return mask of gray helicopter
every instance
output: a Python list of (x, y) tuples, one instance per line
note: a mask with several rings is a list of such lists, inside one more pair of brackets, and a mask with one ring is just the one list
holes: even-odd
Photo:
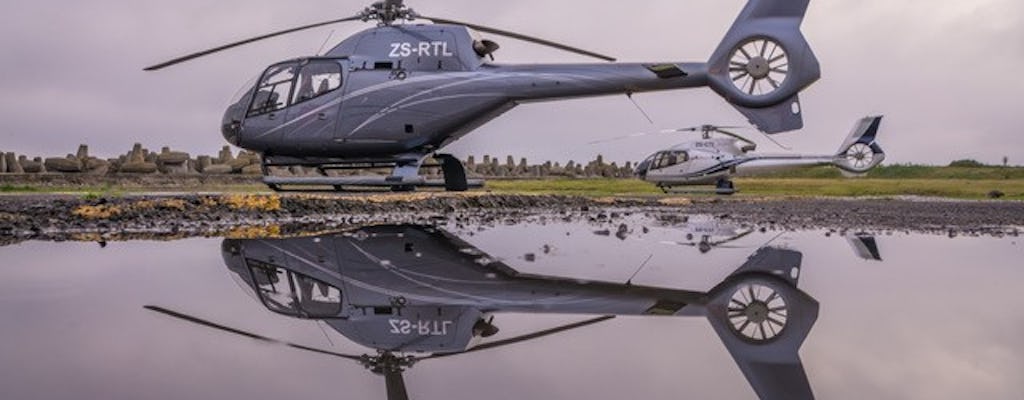
[[(725, 129), (729, 127), (706, 126), (665, 131), (671, 133), (700, 131), (703, 135), (701, 139), (687, 142), (653, 154), (638, 165), (635, 174), (645, 181), (654, 183), (665, 192), (669, 192), (680, 186), (715, 185), (714, 193), (729, 195), (737, 192), (730, 178), (735, 175), (748, 176), (774, 173), (791, 169), (829, 165), (840, 169), (845, 175), (858, 176), (865, 174), (883, 161), (886, 155), (876, 140), (882, 116), (864, 118), (859, 121), (836, 153), (831, 155), (781, 154), (769, 154), (751, 153), (757, 149), (756, 143)], [(711, 137), (716, 133), (727, 137)]]
[[(636, 285), (631, 283), (588, 281), (569, 276), (541, 275), (523, 271), (471, 244), (450, 231), (430, 226), (406, 225), (381, 225), (328, 235), (281, 239), (226, 239), (222, 244), (224, 263), (241, 288), (270, 311), (288, 317), (321, 321), (359, 345), (376, 350), (369, 354), (345, 354), (275, 339), (160, 306), (145, 306), (149, 310), (200, 325), (249, 338), (352, 361), (385, 378), (388, 400), (409, 398), (402, 372), (421, 363), (512, 345), (592, 325), (621, 315), (658, 317), (689, 316), (706, 318), (761, 399), (810, 399), (814, 398), (798, 352), (818, 317), (818, 301), (797, 288), (802, 266), (802, 254), (795, 250), (767, 246), (756, 250), (739, 268), (717, 279), (710, 289), (691, 290)], [(597, 315), (579, 322), (500, 340), (485, 340), (499, 332), (494, 316), (504, 312)]]
[[(152, 71), (268, 38), (347, 21), (375, 21), (378, 25), (347, 38), (324, 55), (297, 58), (271, 65), (227, 108), (220, 128), (228, 143), (263, 154), (264, 182), (276, 190), (286, 185), (379, 186), (404, 191), (420, 186), (442, 186), (451, 191), (462, 191), (481, 182), (470, 182), (459, 159), (437, 151), (521, 103), (702, 87), (707, 86), (726, 99), (763, 132), (774, 133), (798, 129), (804, 125), (798, 93), (820, 78), (819, 63), (799, 29), (810, 0), (749, 0), (708, 62), (545, 64), (506, 65), (491, 62), (500, 45), (479, 35), (485, 33), (522, 40), (612, 62), (612, 57), (513, 32), (419, 14), (399, 0), (377, 2), (353, 16), (280, 31), (206, 50), (145, 68)], [(270, 166), (317, 167), (323, 176), (303, 178), (270, 175)], [(329, 170), (392, 168), (390, 176), (346, 177), (330, 176)], [(437, 160), (444, 174), (443, 182), (424, 179), (418, 172), (430, 156)], [(415, 24), (416, 20), (429, 21), (434, 24)]]

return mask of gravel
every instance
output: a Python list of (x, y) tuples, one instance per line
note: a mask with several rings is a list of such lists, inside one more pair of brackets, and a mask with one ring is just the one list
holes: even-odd
[(1024, 203), (1007, 201), (959, 201), (916, 199), (731, 199), (713, 198), (694, 201), (681, 198), (617, 198), (597, 199), (565, 196), (495, 195), (475, 192), (467, 194), (436, 193), (352, 195), (201, 195), (195, 194), (147, 195), (89, 198), (61, 195), (25, 195), (0, 197), (0, 246), (27, 240), (87, 240), (100, 242), (138, 238), (172, 239), (197, 236), (236, 236), (289, 235), (382, 223), (432, 224), (441, 221), (493, 222), (510, 223), (537, 215), (554, 215), (583, 219), (637, 212), (654, 213), (669, 219), (691, 214), (702, 214), (764, 228), (805, 230), (809, 229), (920, 232), (950, 235), (1017, 236), (1024, 225)]

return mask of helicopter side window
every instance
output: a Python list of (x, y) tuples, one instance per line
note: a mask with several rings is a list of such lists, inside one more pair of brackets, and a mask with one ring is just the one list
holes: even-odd
[(295, 92), (292, 104), (296, 104), (324, 95), (337, 89), (341, 86), (342, 74), (340, 65), (336, 62), (332, 61), (313, 61), (303, 66), (298, 79), (298, 88)]
[(665, 168), (679, 164), (688, 161), (688, 153), (684, 151), (666, 151), (658, 154), (654, 160), (654, 169), (658, 169)]
[(275, 112), (288, 106), (295, 80), (295, 71), (297, 67), (294, 63), (271, 66), (264, 74), (259, 84), (248, 113), (250, 117)]
[(295, 317), (306, 318), (336, 318), (341, 311), (341, 292), (338, 288), (311, 277), (296, 273), (274, 265), (253, 259), (246, 259), (247, 263), (260, 300), (271, 311)]

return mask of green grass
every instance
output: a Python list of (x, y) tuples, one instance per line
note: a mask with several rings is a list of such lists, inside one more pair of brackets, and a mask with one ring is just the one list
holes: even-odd
[(38, 188), (30, 186), (4, 184), (6, 185), (0, 185), (0, 193), (26, 193), (37, 192), (41, 191)]
[[(1006, 194), (1003, 199), (1024, 200), (1024, 167), (938, 167), (914, 165), (892, 165), (876, 168), (866, 178), (846, 179), (834, 168), (816, 168), (794, 171), (762, 178), (740, 178), (735, 180), (740, 197), (773, 196), (825, 196), (842, 197), (914, 195), (966, 199), (986, 199), (991, 191), (997, 190)], [(662, 191), (652, 184), (635, 179), (589, 179), (556, 178), (552, 179), (507, 180), (493, 179), (487, 181), (486, 190), (501, 194), (552, 194), (596, 197), (619, 196), (663, 196)], [(66, 193), (79, 195), (87, 199), (122, 196), (126, 194), (145, 192), (199, 192), (264, 193), (270, 190), (260, 184), (216, 185), (204, 187), (142, 187), (115, 185), (88, 187), (58, 186), (33, 186), (13, 184), (0, 185), (0, 193)], [(696, 187), (705, 190), (711, 187)]]
[[(879, 166), (870, 172), (864, 177), (874, 179), (972, 179), (987, 180), (1024, 179), (1024, 167), (998, 167), (994, 166), (976, 167), (942, 167), (908, 164)], [(839, 178), (843, 176), (837, 168), (827, 167), (800, 169), (769, 175), (770, 178)]]
[(564, 178), (560, 179), (510, 180), (487, 180), (486, 189), (495, 193), (510, 194), (516, 193), (594, 196), (594, 197), (620, 195), (655, 195), (662, 194), (661, 190), (649, 183), (634, 179), (575, 179)]
[[(817, 196), (840, 197), (889, 196), (914, 195), (966, 199), (985, 199), (992, 190), (999, 190), (1006, 195), (1003, 199), (1024, 200), (1024, 179), (1006, 180), (934, 179), (852, 179), (829, 178), (745, 178), (734, 180), (741, 196)], [(558, 194), (599, 197), (619, 195), (632, 196), (655, 196), (663, 193), (652, 184), (637, 180), (621, 179), (552, 179), (548, 180), (493, 180), (487, 182), (487, 188), (496, 193)]]
[(896, 196), (907, 195), (940, 197), (962, 199), (986, 199), (991, 191), (996, 190), (1003, 192), (1006, 200), (1024, 200), (1024, 179), (1004, 180), (972, 179), (776, 179), (763, 178), (759, 179), (740, 179), (735, 181), (742, 194), (753, 195), (776, 196), (785, 195), (804, 196), (858, 197), (869, 196)]

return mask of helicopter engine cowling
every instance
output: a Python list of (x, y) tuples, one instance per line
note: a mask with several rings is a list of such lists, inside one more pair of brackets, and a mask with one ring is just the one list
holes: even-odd
[(708, 66), (710, 87), (733, 105), (761, 130), (767, 133), (775, 133), (803, 128), (802, 112), (797, 94), (820, 78), (819, 62), (799, 29), (810, 0), (751, 0), (743, 10), (711, 58)]

